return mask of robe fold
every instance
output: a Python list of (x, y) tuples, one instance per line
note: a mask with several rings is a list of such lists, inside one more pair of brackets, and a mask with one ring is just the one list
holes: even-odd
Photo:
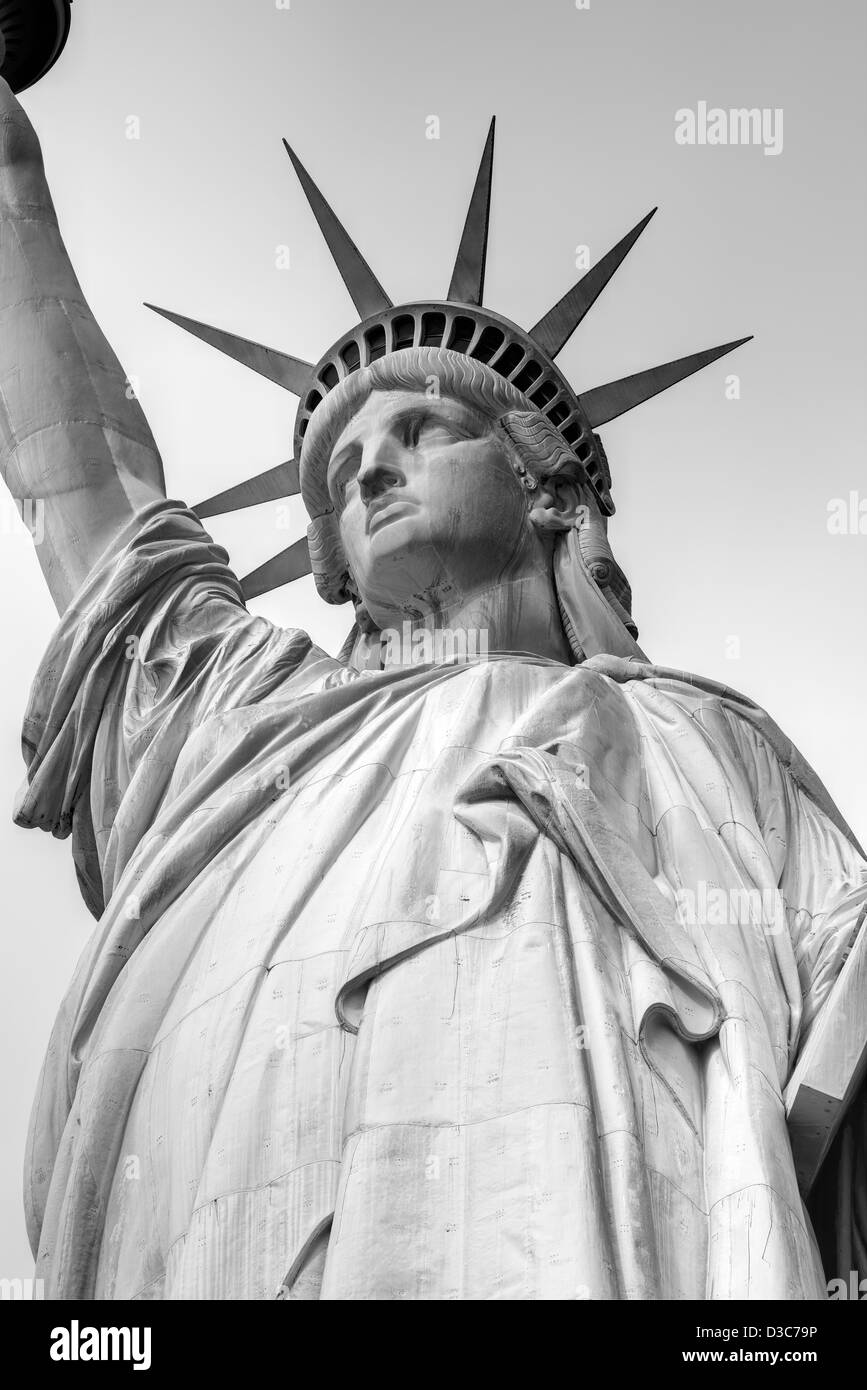
[(644, 663), (603, 656), (573, 667), (520, 654), (362, 674), (246, 610), (225, 555), (180, 503), (158, 503), (105, 555), (62, 620), (36, 679), (23, 731), (28, 776), (15, 819), (69, 837), (85, 899), (98, 920), (55, 1023), (34, 1107), (27, 1156), (28, 1225), (46, 1297), (66, 1299), (628, 1299), (825, 1298), (825, 1279), (795, 1177), (781, 1092), (867, 911), (865, 858), (813, 772), (762, 710), (724, 686)]

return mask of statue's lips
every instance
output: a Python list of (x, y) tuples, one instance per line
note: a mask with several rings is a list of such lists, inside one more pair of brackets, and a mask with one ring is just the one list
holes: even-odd
[(374, 530), (392, 520), (399, 519), (401, 515), (405, 514), (407, 508), (413, 505), (406, 500), (402, 498), (382, 505), (374, 509), (372, 507), (368, 512), (366, 529), (368, 534), (372, 534)]

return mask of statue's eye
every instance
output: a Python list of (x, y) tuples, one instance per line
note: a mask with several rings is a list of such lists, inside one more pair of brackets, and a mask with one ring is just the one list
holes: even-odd
[(416, 414), (407, 418), (404, 424), (404, 443), (406, 447), (411, 448), (417, 447), (419, 442), (422, 430), (426, 422), (426, 417), (422, 414)]

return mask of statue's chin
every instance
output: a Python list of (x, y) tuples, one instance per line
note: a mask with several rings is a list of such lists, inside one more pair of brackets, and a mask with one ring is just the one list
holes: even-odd
[(464, 539), (456, 547), (454, 534), (448, 524), (434, 530), (429, 518), (414, 509), (406, 514), (389, 516), (384, 510), (382, 519), (365, 539), (363, 561), (352, 566), (367, 611), (380, 628), (396, 626), (407, 620), (415, 623), (440, 618), (447, 620), (448, 614), (459, 610), (475, 595), (486, 595), (501, 585), (508, 568), (506, 555), (489, 554), (480, 539)]

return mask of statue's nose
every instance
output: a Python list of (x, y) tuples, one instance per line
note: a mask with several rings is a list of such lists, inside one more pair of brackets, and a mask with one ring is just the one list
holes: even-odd
[(391, 488), (401, 486), (405, 483), (406, 475), (401, 463), (402, 448), (392, 435), (383, 434), (372, 438), (366, 441), (362, 452), (362, 458), (357, 477), (362, 500), (368, 502), (381, 493)]

